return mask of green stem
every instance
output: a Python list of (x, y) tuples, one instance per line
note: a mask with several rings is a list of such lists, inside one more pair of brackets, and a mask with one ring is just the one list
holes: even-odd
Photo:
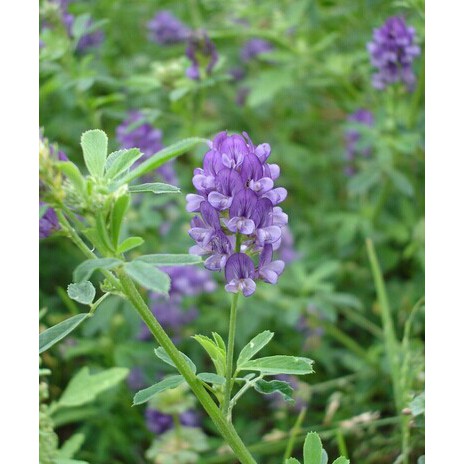
[(238, 460), (243, 464), (256, 464), (256, 462), (238, 435), (232, 424), (228, 422), (219, 409), (200, 381), (195, 375), (187, 363), (148, 307), (132, 281), (122, 270), (118, 270), (118, 276), (124, 293), (160, 345), (164, 348), (178, 370), (192, 390), (210, 417), (220, 433), (227, 442), (234, 452)]
[(305, 406), (300, 412), (294, 425), (290, 432), (290, 434), (285, 451), (283, 460), (283, 464), (285, 464), (286, 460), (290, 458), (294, 447), (296, 437), (300, 429), (302, 423), (306, 414), (307, 410)]
[(229, 327), (228, 342), (226, 358), (226, 380), (222, 410), (228, 421), (231, 422), (231, 414), (229, 409), (230, 401), (233, 385), (233, 366), (234, 346), (236, 326), (238, 300), (239, 292), (232, 295), (232, 301), (231, 305)]
[(401, 373), (399, 359), (399, 349), (387, 294), (381, 270), (375, 251), (372, 240), (367, 238), (366, 242), (368, 255), (374, 280), (378, 300), (380, 305), (383, 330), (387, 356), (390, 366), (396, 408), (399, 414), (403, 407), (404, 398), (401, 386)]

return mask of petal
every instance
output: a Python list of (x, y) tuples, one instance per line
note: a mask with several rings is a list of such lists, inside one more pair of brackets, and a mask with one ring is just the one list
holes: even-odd
[(275, 207), (273, 208), (272, 217), (272, 224), (275, 225), (279, 226), (283, 226), (288, 224), (288, 214), (284, 213), (281, 207)]
[(237, 193), (234, 198), (230, 207), (230, 217), (240, 217), (251, 218), (256, 206), (258, 199), (256, 193), (249, 189), (245, 189)]
[(234, 293), (238, 293), (239, 291), (239, 280), (237, 279), (233, 279), (232, 281), (225, 285), (225, 288), (227, 292)]
[(257, 202), (255, 209), (253, 213), (252, 218), (256, 226), (256, 228), (260, 228), (265, 227), (271, 225), (272, 221), (272, 208), (273, 206), (271, 201), (267, 198), (260, 198)]
[(265, 244), (261, 252), (259, 260), (259, 268), (260, 268), (268, 264), (272, 261), (272, 256), (273, 252), (272, 249), (272, 245), (268, 244), (266, 246)]
[(225, 269), (225, 273), (226, 281), (229, 282), (235, 279), (244, 279), (254, 275), (254, 266), (253, 262), (250, 257), (243, 253), (233, 253), (228, 259), (226, 263)]
[(207, 225), (216, 230), (219, 230), (220, 228), (219, 214), (213, 206), (205, 201), (201, 204), (200, 209), (203, 219)]
[(271, 153), (271, 148), (269, 144), (268, 143), (265, 143), (258, 145), (255, 150), (255, 153), (261, 163), (264, 163), (270, 155)]
[(268, 198), (270, 199), (274, 206), (280, 203), (286, 199), (287, 195), (287, 191), (285, 188), (279, 187), (278, 187), (264, 194), (263, 197)]
[(251, 296), (255, 291), (256, 289), (256, 284), (251, 278), (247, 278), (241, 281), (241, 289), (244, 296), (247, 297)]
[(216, 209), (221, 211), (226, 209), (229, 208), (232, 202), (232, 197), (229, 197), (220, 193), (216, 191), (214, 191), (209, 193), (208, 198), (208, 202)]
[(244, 218), (240, 218), (237, 223), (237, 229), (241, 234), (248, 235), (252, 234), (255, 230), (255, 224), (253, 220)]
[(205, 202), (205, 198), (203, 196), (196, 194), (187, 194), (186, 197), (187, 204), (186, 205), (186, 210), (189, 212), (199, 212), (201, 203)]

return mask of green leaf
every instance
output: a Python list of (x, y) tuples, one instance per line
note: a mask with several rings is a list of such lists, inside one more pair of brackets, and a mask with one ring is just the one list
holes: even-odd
[(300, 461), (299, 461), (295, 458), (290, 458), (288, 459), (287, 459), (285, 464), (301, 464)]
[(99, 258), (97, 259), (93, 259), (87, 260), (83, 262), (74, 270), (73, 277), (74, 282), (81, 282), (90, 278), (94, 271), (98, 269), (104, 269), (108, 270), (113, 268), (123, 263), (121, 260), (114, 258)]
[(366, 193), (370, 188), (379, 183), (381, 178), (381, 174), (379, 170), (375, 169), (368, 169), (358, 173), (349, 180), (348, 184), (348, 188), (349, 192), (353, 195)]
[(125, 216), (130, 204), (130, 195), (126, 194), (119, 197), (116, 201), (112, 209), (111, 214), (110, 226), (111, 236), (112, 243), (114, 247), (118, 247), (122, 224)]
[(145, 161), (125, 175), (120, 181), (120, 184), (126, 184), (139, 177), (150, 172), (174, 158), (190, 150), (200, 143), (208, 144), (208, 140), (196, 137), (192, 137), (180, 141), (162, 149), (154, 156)]
[(165, 378), (159, 382), (145, 389), (138, 391), (135, 395), (133, 399), (133, 405), (137, 405), (142, 404), (148, 401), (152, 398), (157, 394), (168, 389), (176, 388), (185, 381), (182, 375), (173, 375)]
[(395, 186), (399, 191), (407, 196), (412, 197), (414, 194), (414, 189), (411, 183), (407, 177), (402, 173), (396, 170), (391, 170), (387, 172), (389, 176)]
[(40, 333), (39, 338), (39, 354), (45, 351), (68, 335), (70, 333), (77, 328), (88, 315), (87, 313), (81, 313), (65, 320), (51, 327)]
[(214, 332), (212, 332), (212, 334), (217, 346), (222, 350), (225, 352), (226, 352), (226, 347), (225, 343), (223, 339), (218, 333)]
[(326, 451), (324, 450), (326, 449), (322, 449), (322, 451), (321, 464), (328, 464), (328, 455)]
[(409, 405), (410, 408), (413, 416), (417, 416), (425, 413), (425, 394), (421, 393), (412, 400)]
[(173, 266), (192, 265), (197, 264), (202, 262), (202, 258), (200, 256), (187, 254), (152, 254), (148, 255), (144, 255), (136, 258), (135, 261), (139, 261), (153, 265), (158, 266)]
[(83, 405), (92, 401), (101, 393), (113, 387), (123, 380), (128, 375), (129, 371), (127, 368), (111, 368), (96, 374), (90, 375), (88, 367), (83, 367), (71, 380), (68, 384), (59, 401), (57, 406), (64, 407), (71, 407)]
[(339, 456), (334, 462), (333, 460), (333, 464), (350, 464), (350, 460), (342, 456)]
[(39, 211), (39, 221), (42, 218), (49, 208), (50, 207), (46, 204), (44, 204), (40, 206)]
[(118, 254), (124, 253), (143, 244), (145, 240), (141, 237), (130, 237), (126, 239), (118, 246), (117, 251)]
[(249, 360), (267, 344), (274, 337), (274, 333), (267, 330), (262, 332), (253, 338), (241, 351), (237, 360), (237, 367)]
[[(173, 362), (163, 347), (159, 347), (154, 350), (154, 351), (157, 357), (169, 365), (176, 368), (175, 364)], [(197, 369), (195, 365), (191, 359), (186, 355), (182, 352), (178, 351), (186, 361), (189, 366), (194, 374), (195, 374)]]
[(135, 185), (129, 187), (129, 191), (133, 193), (139, 193), (150, 192), (156, 194), (177, 193), (181, 193), (181, 190), (177, 187), (169, 184), (163, 183), (147, 183), (143, 184)]
[(59, 455), (60, 459), (71, 459), (81, 448), (85, 440), (85, 434), (81, 433), (75, 433), (63, 444), (59, 450)]
[(289, 374), (300, 375), (309, 374), (314, 372), (312, 367), (313, 361), (308, 358), (279, 355), (275, 356), (266, 357), (248, 361), (240, 365), (239, 370), (254, 370), (259, 371), (265, 374)]
[(303, 450), (304, 460), (304, 464), (320, 464), (322, 457), (322, 443), (319, 436), (316, 432), (311, 432), (307, 434), (304, 444)]
[(85, 180), (80, 171), (78, 167), (73, 163), (69, 161), (62, 161), (57, 163), (58, 168), (70, 181), (76, 189), (79, 194), (86, 196)]
[(133, 165), (135, 161), (143, 155), (138, 148), (132, 148), (130, 149), (125, 149), (114, 152), (110, 154), (106, 160), (105, 167), (105, 178), (113, 179), (124, 173)]
[(226, 371), (226, 352), (223, 348), (218, 346), (215, 342), (208, 337), (203, 335), (196, 335), (192, 337), (203, 347), (210, 357), (215, 367), (218, 375), (224, 376)]
[(157, 293), (168, 295), (170, 287), (170, 276), (151, 264), (145, 263), (141, 261), (133, 261), (125, 264), (125, 270), (130, 277), (145, 288)]
[(90, 130), (83, 133), (81, 139), (81, 144), (83, 152), (85, 164), (90, 174), (95, 177), (102, 177), (104, 173), (104, 169), (107, 155), (107, 151), (108, 139), (106, 134), (102, 130), (96, 129), (94, 130)]
[(258, 380), (253, 386), (256, 391), (262, 394), (267, 394), (280, 393), (286, 401), (290, 402), (294, 401), (292, 397), (293, 389), (287, 382), (276, 380), (268, 381), (262, 380)]
[(70, 298), (80, 303), (89, 305), (92, 303), (96, 293), (96, 291), (92, 283), (88, 281), (84, 281), (82, 282), (69, 284), (67, 288), (67, 293)]
[(224, 385), (226, 380), (225, 377), (218, 375), (214, 373), (200, 373), (196, 376), (204, 382), (216, 385)]

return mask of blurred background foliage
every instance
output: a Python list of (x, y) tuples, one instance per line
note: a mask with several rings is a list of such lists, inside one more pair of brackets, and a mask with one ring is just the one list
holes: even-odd
[[(188, 136), (213, 137), (218, 131), (247, 132), (255, 143), (269, 142), (274, 161), (281, 166), (280, 184), (289, 191), (285, 206), (290, 221), (285, 251), (286, 269), (277, 286), (260, 285), (254, 297), (240, 304), (236, 344), (240, 347), (258, 332), (268, 328), (277, 333), (263, 354), (297, 354), (314, 359), (316, 373), (295, 383), (298, 400), (294, 406), (249, 392), (235, 410), (236, 427), (262, 463), (281, 463), (289, 432), (303, 406), (306, 410), (298, 440), (309, 430), (319, 430), (330, 455), (347, 454), (354, 463), (393, 463), (407, 440), (410, 462), (416, 462), (423, 453), (424, 324), (423, 320), (424, 268), (424, 7), (422, 0), (395, 1), (357, 0), (346, 2), (323, 0), (241, 1), (191, 0), (183, 2), (167, 1), (78, 0), (69, 2), (41, 1), (40, 74), (40, 122), (44, 135), (81, 166), (80, 134), (86, 129), (102, 128), (110, 137), (110, 150), (120, 147), (116, 129), (135, 111), (139, 111), (144, 122), (161, 130), (164, 146)], [(68, 443), (68, 452), (59, 456), (97, 464), (122, 463), (232, 462), (208, 419), (192, 404), (184, 392), (179, 392), (180, 412), (195, 409), (195, 427), (179, 425), (177, 438), (191, 451), (178, 456), (164, 451), (173, 446), (172, 429), (160, 431), (152, 411), (162, 411), (164, 406), (131, 407), (133, 392), (163, 376), (168, 370), (153, 354), (154, 343), (141, 336), (141, 323), (125, 302), (112, 297), (78, 331), (42, 356), (48, 394), (42, 398), (57, 439), (52, 448)], [(374, 32), (388, 17), (400, 15), (414, 28), (422, 53), (413, 63), (417, 81), (412, 93), (399, 84), (379, 91), (371, 85), (373, 70), (366, 47)], [(141, 252), (185, 252), (193, 244), (187, 233), (191, 215), (185, 212), (184, 195), (163, 197), (142, 196), (133, 207), (127, 230), (146, 239)], [(40, 242), (40, 302), (42, 330), (80, 311), (64, 292), (83, 256), (59, 232)], [(179, 308), (186, 313), (193, 307), (196, 315), (181, 322), (165, 322), (180, 347), (200, 366), (208, 362), (202, 349), (189, 337), (196, 333), (227, 332), (229, 301), (218, 278), (216, 291), (211, 284), (197, 294), (183, 294)], [(193, 81), (184, 74), (190, 62), (185, 55), (185, 41), (167, 46), (151, 39), (146, 25), (160, 10), (168, 10), (189, 28), (206, 30), (220, 57), (211, 74)], [(401, 342), (406, 326), (411, 334), (403, 341), (402, 360), (408, 360), (401, 374), (407, 408), (403, 413), (396, 408), (381, 308), (366, 250), (366, 237), (373, 240), (386, 285), (394, 327)], [(54, 407), (70, 382), (85, 365), (94, 373), (123, 367), (131, 370), (126, 379), (81, 405)], [(175, 183), (186, 193), (193, 191), (191, 171), (201, 163), (204, 147), (174, 161)], [(248, 40), (257, 38), (267, 41), (269, 50), (245, 60), (241, 53)], [(360, 107), (371, 111), (374, 120), (370, 125), (349, 118)], [(75, 17), (71, 29), (64, 27), (63, 9)], [(163, 172), (154, 172), (150, 179), (163, 180)], [(353, 145), (349, 131), (359, 134)], [(82, 41), (93, 33), (90, 46)]]

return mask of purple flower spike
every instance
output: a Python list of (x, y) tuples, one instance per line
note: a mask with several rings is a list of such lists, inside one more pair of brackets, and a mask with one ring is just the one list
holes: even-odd
[(377, 73), (373, 75), (372, 80), (373, 87), (379, 89), (383, 89), (387, 86), (399, 82), (403, 82), (409, 91), (413, 91), (416, 81), (412, 66), (414, 59), (420, 55), (420, 48), (416, 43), (416, 38), (415, 29), (406, 25), (404, 18), (400, 17), (389, 17), (380, 28), (374, 29), (372, 42), (367, 44), (367, 49), (370, 53), (372, 65), (378, 69)]
[(250, 257), (243, 253), (236, 253), (231, 255), (227, 261), (225, 269), (225, 275), (227, 283), (225, 287), (226, 291), (233, 293), (241, 292), (246, 297), (251, 296), (255, 291), (256, 285), (253, 279), (254, 275), (254, 264)]
[(281, 275), (284, 269), (285, 265), (284, 261), (280, 260), (272, 261), (272, 253), (273, 255), (272, 245), (268, 245), (270, 244), (264, 246), (261, 254), (258, 268), (258, 272), (259, 276), (266, 282), (272, 284), (276, 284), (279, 276)]
[(149, 32), (149, 39), (161, 45), (170, 45), (185, 42), (189, 36), (190, 30), (169, 11), (164, 10), (159, 12), (146, 24)]
[[(206, 256), (205, 267), (210, 270), (225, 271), (227, 282), (226, 289), (231, 292), (241, 292), (247, 297), (255, 291), (255, 280), (260, 279), (268, 283), (275, 283), (283, 268), (280, 261), (271, 262), (273, 250), (277, 250), (281, 244), (282, 229), (288, 222), (288, 217), (278, 205), (288, 196), (285, 188), (273, 186), (280, 174), (279, 165), (266, 163), (271, 154), (271, 145), (264, 143), (255, 146), (247, 133), (229, 135), (224, 131), (217, 134), (209, 144), (209, 151), (205, 154), (202, 167), (194, 170), (193, 184), (196, 188), (197, 193), (187, 195), (187, 210), (201, 213), (192, 219), (190, 234), (197, 244), (190, 249), (190, 253)], [(250, 256), (261, 255), (259, 271), (255, 273), (253, 261)], [(241, 245), (240, 249), (241, 253), (233, 253), (238, 241)]]

